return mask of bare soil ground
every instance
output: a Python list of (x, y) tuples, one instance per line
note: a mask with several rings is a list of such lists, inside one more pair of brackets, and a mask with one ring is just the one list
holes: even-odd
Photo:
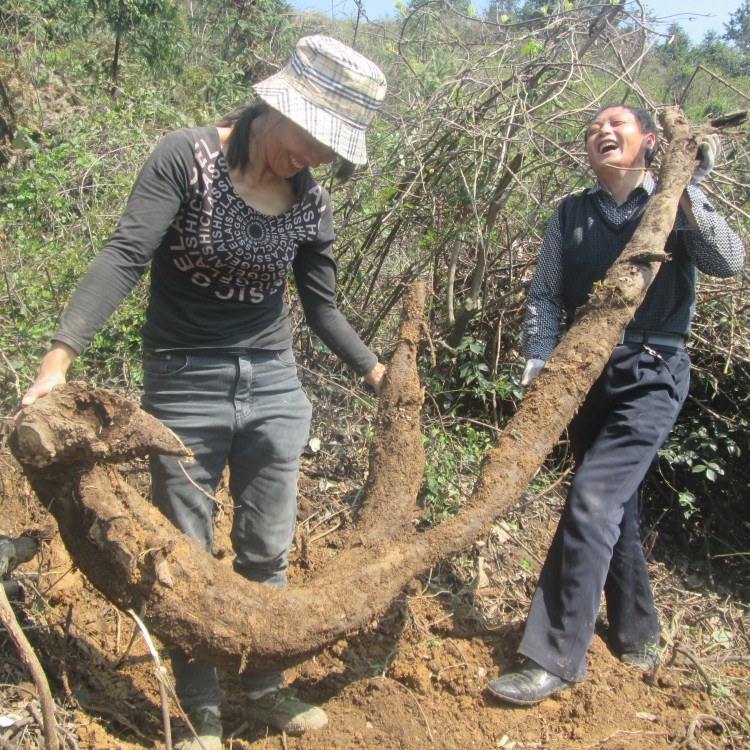
[[(750, 748), (750, 630), (744, 597), (708, 589), (698, 561), (656, 543), (652, 572), (664, 639), (662, 662), (650, 676), (623, 666), (607, 648), (604, 619), (590, 650), (587, 681), (529, 710), (493, 704), (484, 690), (488, 681), (517, 663), (515, 652), (532, 589), (561, 508), (558, 495), (550, 494), (520, 502), (483, 543), (415, 580), (385, 615), (358, 636), (338, 642), (317, 657), (287, 672), (288, 682), (305, 699), (324, 706), (330, 721), (324, 731), (294, 739), (245, 721), (236, 677), (224, 675), (226, 698), (222, 711), (229, 749), (415, 748), (606, 748), (610, 750), (653, 748)], [(40, 556), (12, 574), (21, 587), (11, 603), (45, 669), (55, 699), (64, 747), (131, 750), (165, 747), (160, 701), (153, 661), (132, 620), (107, 602), (73, 568), (48, 515), (33, 496), (11, 456), (0, 451), (1, 535), (18, 536), (33, 529), (48, 529)], [(361, 480), (360, 428), (340, 432), (323, 450), (306, 455), (300, 485), (299, 535), (290, 570), (290, 585), (303, 585), (309, 571), (337, 554), (339, 535), (349, 530)], [(44, 748), (35, 687), (8, 638), (0, 630), (0, 748)], [(219, 513), (216, 554), (229, 564), (231, 557), (226, 532), (229, 514), (224, 506)], [(135, 463), (127, 471), (128, 480), (146, 491), (148, 479), (144, 463)], [(746, 591), (747, 579), (728, 583), (727, 591)], [(170, 702), (171, 717), (177, 721), (177, 710)]]

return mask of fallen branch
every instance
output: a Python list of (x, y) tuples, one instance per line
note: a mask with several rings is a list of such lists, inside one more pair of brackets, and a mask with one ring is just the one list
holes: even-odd
[[(54, 715), (54, 704), (46, 676), (31, 646), (17, 620), (6, 595), (4, 587), (0, 587), (0, 621), (7, 631), (18, 652), (24, 666), (33, 679), (41, 705), (43, 730), (47, 750), (58, 750), (57, 725)], [(18, 564), (32, 559), (37, 550), (36, 543), (24, 537), (16, 539), (3, 538), (0, 542), (0, 576)]]
[(691, 652), (684, 647), (676, 645), (673, 650), (673, 653), (667, 666), (671, 666), (678, 654), (680, 654), (687, 658), (694, 666), (705, 682), (706, 690), (709, 694), (713, 692), (714, 688), (713, 682), (698, 658)]
[(172, 740), (168, 701), (168, 694), (173, 697), (180, 713), (187, 723), (194, 736), (203, 750), (205, 750), (204, 745), (196, 734), (184, 711), (181, 706), (166, 669), (162, 666), (160, 657), (146, 626), (133, 610), (129, 610), (129, 614), (140, 631), (154, 663), (154, 671), (158, 686), (164, 731), (166, 750), (172, 750)]
[(688, 748), (688, 750), (701, 750), (701, 745), (696, 737), (696, 733), (703, 722), (710, 722), (716, 725), (722, 733), (726, 734), (727, 729), (725, 723), (719, 718), (715, 716), (706, 714), (698, 714), (691, 720), (683, 747)]

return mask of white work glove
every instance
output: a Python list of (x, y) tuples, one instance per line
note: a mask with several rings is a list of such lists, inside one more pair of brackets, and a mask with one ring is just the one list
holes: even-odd
[(527, 361), (521, 378), (522, 394), (522, 398), (524, 389), (529, 386), (536, 377), (541, 369), (546, 363), (546, 361), (538, 358), (532, 358)]
[(698, 147), (697, 158), (700, 158), (700, 163), (696, 168), (691, 178), (691, 184), (697, 184), (707, 177), (714, 167), (716, 159), (721, 151), (721, 141), (719, 135), (713, 134), (704, 136)]

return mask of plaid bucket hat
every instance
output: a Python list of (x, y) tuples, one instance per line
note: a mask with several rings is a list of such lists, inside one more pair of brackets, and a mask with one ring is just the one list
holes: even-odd
[(322, 34), (300, 38), (290, 62), (278, 73), (254, 85), (253, 89), (260, 98), (301, 127), (340, 156), (358, 165), (367, 162), (365, 132), (385, 97), (386, 81), (382, 71), (370, 60), (341, 42)]

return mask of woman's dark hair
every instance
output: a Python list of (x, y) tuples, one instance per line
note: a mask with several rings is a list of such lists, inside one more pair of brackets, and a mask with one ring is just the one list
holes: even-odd
[[(625, 109), (632, 113), (639, 125), (640, 129), (643, 134), (653, 133), (656, 139), (653, 147), (646, 153), (645, 158), (646, 166), (650, 166), (653, 161), (658, 149), (658, 131), (656, 123), (651, 114), (645, 109), (622, 103), (614, 102), (600, 107), (588, 121), (589, 126), (602, 112), (609, 109), (616, 108)], [(584, 134), (584, 144), (588, 138), (588, 125), (587, 127)]]
[[(238, 108), (226, 115), (217, 123), (217, 127), (229, 127), (233, 129), (228, 142), (225, 156), (229, 167), (243, 172), (248, 168), (250, 161), (251, 126), (256, 118), (270, 111), (270, 107), (265, 101), (260, 101)], [(357, 165), (338, 156), (333, 169), (333, 178), (345, 183), (352, 175)], [(306, 169), (292, 177), (292, 184), (295, 195), (300, 198), (304, 189)]]
[(253, 104), (238, 108), (222, 118), (218, 123), (217, 127), (231, 127), (232, 131), (226, 152), (226, 159), (229, 167), (243, 172), (248, 168), (250, 161), (249, 157), (251, 128), (253, 121), (258, 117), (267, 113), (270, 109), (269, 105), (261, 101)]
[[(232, 127), (232, 132), (228, 141), (225, 155), (229, 167), (242, 173), (246, 171), (250, 163), (251, 128), (255, 119), (269, 112), (271, 108), (265, 101), (259, 101), (237, 109), (225, 116), (217, 123), (217, 127)], [(292, 177), (292, 186), (295, 194), (299, 199), (304, 188), (306, 169)]]
[(356, 164), (345, 159), (343, 157), (337, 156), (333, 164), (332, 175), (333, 179), (342, 183), (346, 183), (353, 175), (357, 167)]

